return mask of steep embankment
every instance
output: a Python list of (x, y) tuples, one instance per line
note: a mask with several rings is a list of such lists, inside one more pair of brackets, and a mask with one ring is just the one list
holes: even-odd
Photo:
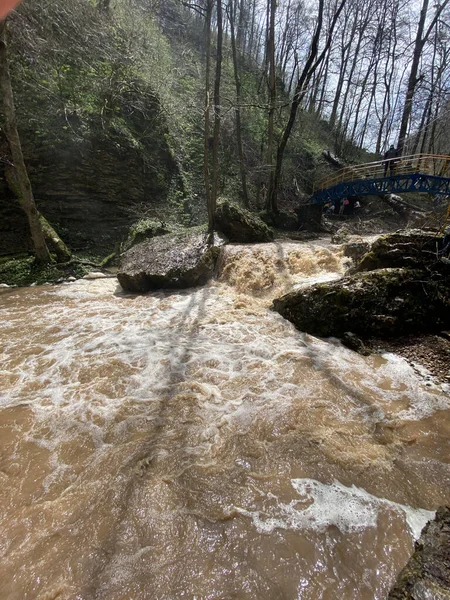
[[(139, 215), (153, 212), (158, 205), (183, 197), (183, 184), (170, 144), (168, 127), (159, 99), (153, 90), (142, 67), (142, 57), (134, 55), (129, 40), (130, 33), (86, 0), (72, 0), (63, 3), (41, 0), (24, 4), (10, 19), (10, 56), (18, 119), (25, 157), (38, 207), (74, 249), (83, 249), (89, 246), (106, 252)], [(26, 224), (12, 196), (3, 182), (0, 197), (0, 252), (13, 252), (28, 248)], [(8, 160), (8, 148), (2, 147), (2, 154)]]

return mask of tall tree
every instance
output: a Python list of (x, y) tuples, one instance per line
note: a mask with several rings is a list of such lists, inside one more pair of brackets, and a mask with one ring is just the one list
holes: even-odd
[[(267, 0), (267, 52), (268, 74), (268, 85), (269, 99), (267, 143), (267, 163), (269, 171), (269, 185), (269, 191), (273, 184), (273, 163), (274, 129), (274, 122), (276, 106), (276, 76), (275, 53), (275, 19), (277, 3), (276, 0)], [(267, 196), (267, 209), (272, 209), (270, 195)]]
[(404, 147), (412, 110), (413, 97), (419, 80), (418, 75), (419, 64), (423, 49), (442, 12), (449, 3), (450, 0), (445, 0), (439, 5), (438, 3), (434, 16), (425, 33), (425, 26), (428, 10), (429, 0), (423, 0), (414, 46), (414, 49), (405, 100), (404, 102), (398, 139), (398, 149), (402, 154)]
[(10, 149), (12, 164), (6, 171), (9, 185), (17, 196), (19, 202), (27, 217), (34, 248), (37, 259), (42, 262), (50, 262), (51, 258), (45, 239), (39, 213), (36, 207), (31, 185), (25, 163), (16, 122), (16, 115), (8, 61), (6, 36), (7, 22), (3, 20), (0, 24), (0, 85), (4, 118), (4, 131)]
[(217, 34), (216, 57), (216, 64), (214, 86), (214, 118), (213, 141), (213, 171), (212, 182), (211, 199), (210, 197), (212, 218), (211, 231), (214, 229), (214, 216), (216, 208), (218, 192), (218, 180), (219, 170), (218, 159), (221, 123), (221, 83), (222, 61), (223, 29), (223, 21), (222, 0), (216, 0), (217, 20)]
[(208, 229), (211, 234), (214, 229), (214, 212), (212, 211), (211, 190), (210, 165), (210, 90), (211, 65), (211, 34), (212, 18), (213, 0), (207, 0), (206, 5), (205, 22), (206, 44), (205, 73), (205, 88), (204, 111), (204, 155), (203, 159), (204, 185), (208, 214)]
[[(222, 0), (206, 0), (205, 17), (206, 48), (205, 71), (204, 129), (204, 159), (203, 163), (205, 192), (208, 214), (208, 229), (211, 234), (214, 230), (214, 222), (218, 191), (218, 157), (221, 119), (221, 104), (220, 95), (222, 60), (223, 28)], [(216, 64), (214, 82), (214, 117), (213, 136), (210, 135), (211, 101), (211, 71), (212, 39), (212, 22), (214, 5), (216, 4), (217, 24)], [(210, 167), (212, 147), (212, 173)]]
[(276, 165), (270, 175), (269, 184), (269, 206), (273, 212), (278, 212), (277, 198), (285, 150), (295, 123), (298, 109), (308, 91), (311, 79), (317, 69), (322, 63), (330, 47), (336, 23), (345, 5), (346, 0), (340, 0), (340, 3), (337, 5), (327, 33), (325, 45), (319, 55), (319, 42), (322, 30), (324, 10), (324, 0), (319, 0), (318, 16), (313, 37), (311, 43), (308, 58), (299, 76), (293, 98), (290, 107), (290, 112), (288, 121), (285, 127), (277, 149)]
[[(228, 5), (228, 17), (230, 25), (230, 34), (232, 51), (233, 65), (236, 93), (236, 105), (235, 109), (236, 127), (236, 141), (237, 145), (241, 180), (243, 204), (248, 209), (249, 203), (246, 169), (244, 161), (244, 156), (242, 136), (241, 113), (241, 93), (242, 87), (241, 83), (239, 58), (237, 50), (237, 42), (235, 32), (236, 18), (237, 0), (229, 0)], [(241, 2), (241, 11), (242, 9), (242, 0)]]

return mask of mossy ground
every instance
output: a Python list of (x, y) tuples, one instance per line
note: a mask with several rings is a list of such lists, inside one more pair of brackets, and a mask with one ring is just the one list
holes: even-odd
[(0, 258), (0, 283), (6, 284), (12, 286), (28, 286), (32, 284), (41, 285), (45, 283), (56, 283), (71, 276), (80, 278), (93, 269), (74, 259), (68, 263), (62, 264), (53, 263), (51, 264), (41, 264), (37, 262), (33, 256), (23, 255), (12, 257), (4, 257)]

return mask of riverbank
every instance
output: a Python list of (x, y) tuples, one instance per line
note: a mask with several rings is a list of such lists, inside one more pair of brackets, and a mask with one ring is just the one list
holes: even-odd
[(388, 339), (374, 339), (370, 340), (370, 347), (375, 352), (392, 352), (406, 359), (416, 372), (426, 379), (432, 379), (438, 382), (449, 385), (450, 392), (450, 336), (448, 332), (443, 332), (439, 334), (417, 334)]

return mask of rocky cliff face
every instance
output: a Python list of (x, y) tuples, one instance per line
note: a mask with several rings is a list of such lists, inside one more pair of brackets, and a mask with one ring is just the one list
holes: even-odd
[[(182, 198), (184, 191), (182, 178), (170, 146), (168, 124), (159, 100), (141, 68), (127, 53), (126, 34), (101, 15), (95, 6), (85, 0), (73, 0), (63, 3), (39, 0), (22, 5), (11, 17), (9, 50), (18, 124), (25, 158), (38, 208), (74, 251), (89, 248), (100, 253), (108, 253), (136, 220), (143, 215), (152, 216), (173, 200)], [(0, 253), (28, 250), (29, 246), (26, 223), (4, 181), (0, 193)], [(0, 155), (4, 161), (9, 159), (9, 152), (4, 140), (0, 140)]]
[[(121, 239), (132, 223), (143, 214), (150, 214), (167, 201), (172, 190), (182, 190), (181, 180), (166, 140), (165, 124), (158, 115), (157, 102), (153, 101), (154, 123), (152, 129), (152, 139), (136, 145), (110, 123), (104, 132), (99, 123), (91, 122), (88, 129), (77, 140), (71, 135), (58, 140), (50, 139), (45, 143), (40, 143), (29, 128), (22, 128), (23, 146), (36, 201), (39, 209), (74, 249), (83, 248), (87, 245), (106, 252), (112, 248), (116, 240)], [(13, 249), (28, 249), (26, 222), (20, 211), (11, 207), (16, 203), (4, 185), (0, 200), (0, 252), (11, 251), (11, 237), (14, 238)], [(61, 125), (55, 117), (54, 130)]]

